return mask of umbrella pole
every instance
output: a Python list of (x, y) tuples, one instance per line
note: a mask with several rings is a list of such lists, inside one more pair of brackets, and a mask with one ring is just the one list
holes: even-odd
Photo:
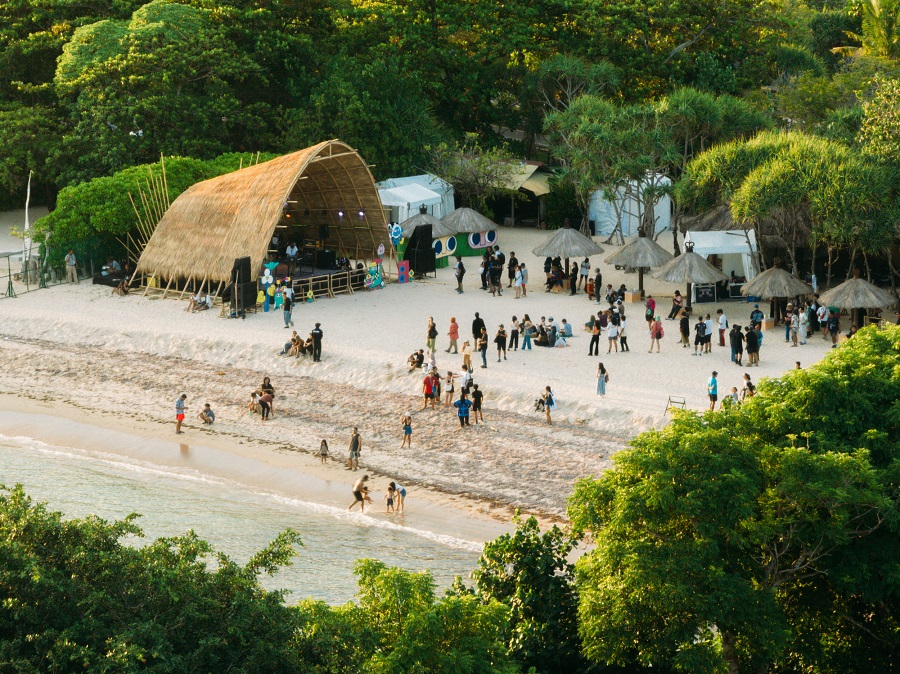
[(692, 283), (688, 281), (686, 289), (686, 298), (688, 314), (692, 313), (692, 302), (691, 297)]
[(641, 299), (644, 299), (643, 275), (643, 267), (638, 268), (639, 276), (639, 290)]

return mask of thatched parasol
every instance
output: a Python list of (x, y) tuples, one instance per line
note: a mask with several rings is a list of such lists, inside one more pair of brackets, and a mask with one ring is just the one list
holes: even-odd
[(624, 267), (637, 268), (639, 275), (639, 290), (643, 295), (643, 280), (644, 268), (660, 267), (672, 260), (673, 256), (651, 239), (647, 237), (639, 237), (607, 258), (606, 263)]
[(821, 295), (819, 299), (820, 304), (847, 309), (863, 308), (868, 309), (893, 307), (897, 300), (888, 292), (860, 278), (855, 277)]
[(464, 233), (473, 233), (489, 231), (494, 231), (498, 229), (497, 225), (489, 219), (471, 208), (463, 207), (455, 210), (442, 218), (442, 223), (450, 230), (451, 234)]
[(604, 249), (595, 243), (591, 239), (574, 229), (564, 227), (559, 229), (540, 245), (532, 250), (533, 255), (540, 257), (586, 257), (603, 253)]
[(700, 255), (693, 252), (693, 244), (689, 241), (684, 243), (686, 251), (651, 275), (655, 278), (663, 281), (679, 283), (683, 282), (687, 283), (687, 291), (686, 295), (688, 306), (690, 306), (691, 284), (696, 283), (714, 283), (728, 280), (728, 276), (716, 268)]
[(456, 233), (445, 224), (441, 220), (430, 214), (424, 213), (418, 213), (399, 224), (405, 237), (411, 237), (417, 226), (432, 225), (432, 237), (435, 239), (452, 236)]
[(814, 290), (811, 286), (795, 277), (788, 272), (778, 267), (772, 267), (758, 275), (749, 282), (743, 285), (740, 292), (745, 296), (755, 296), (766, 299), (794, 297), (812, 294)]

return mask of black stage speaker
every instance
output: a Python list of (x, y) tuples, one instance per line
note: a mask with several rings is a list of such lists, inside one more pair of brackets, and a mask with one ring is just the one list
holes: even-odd
[(255, 307), (258, 293), (257, 285), (255, 282), (239, 283), (237, 295), (240, 309), (246, 309)]
[(434, 273), (436, 269), (436, 258), (432, 236), (432, 225), (421, 225), (416, 227), (410, 239), (404, 254), (404, 259), (410, 261), (410, 266), (417, 278), (429, 273)]
[(251, 261), (250, 257), (244, 257), (240, 258), (236, 258), (234, 261), (231, 277), (231, 283), (247, 283), (251, 281)]
[(336, 253), (332, 250), (320, 250), (316, 252), (316, 267), (320, 269), (336, 269)]
[(328, 239), (329, 231), (327, 222), (319, 225), (319, 233), (318, 240), (325, 241)]

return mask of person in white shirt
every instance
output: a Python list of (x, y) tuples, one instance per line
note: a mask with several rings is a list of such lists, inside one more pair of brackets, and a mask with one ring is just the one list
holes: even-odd
[(728, 323), (727, 318), (722, 309), (718, 309), (717, 312), (717, 319), (719, 335), (719, 346), (725, 346), (725, 335), (728, 327)]
[(79, 284), (79, 281), (77, 275), (77, 261), (73, 250), (71, 248), (65, 258), (66, 270), (67, 278), (67, 282)]
[(287, 257), (292, 259), (296, 257), (298, 252), (298, 249), (295, 243), (291, 243), (287, 246), (286, 253)]
[(706, 330), (704, 340), (704, 352), (711, 353), (711, 341), (713, 333), (713, 322), (711, 318), (710, 314), (706, 314), (705, 321)]

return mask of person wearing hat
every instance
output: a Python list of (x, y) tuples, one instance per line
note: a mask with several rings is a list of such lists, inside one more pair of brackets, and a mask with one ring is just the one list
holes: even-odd
[(714, 411), (717, 399), (717, 389), (718, 383), (716, 378), (718, 373), (717, 371), (712, 371), (712, 375), (708, 381), (708, 393), (710, 401), (710, 411)]
[(750, 320), (751, 324), (761, 324), (764, 319), (764, 314), (759, 308), (759, 304), (754, 304), (754, 308), (750, 316)]

